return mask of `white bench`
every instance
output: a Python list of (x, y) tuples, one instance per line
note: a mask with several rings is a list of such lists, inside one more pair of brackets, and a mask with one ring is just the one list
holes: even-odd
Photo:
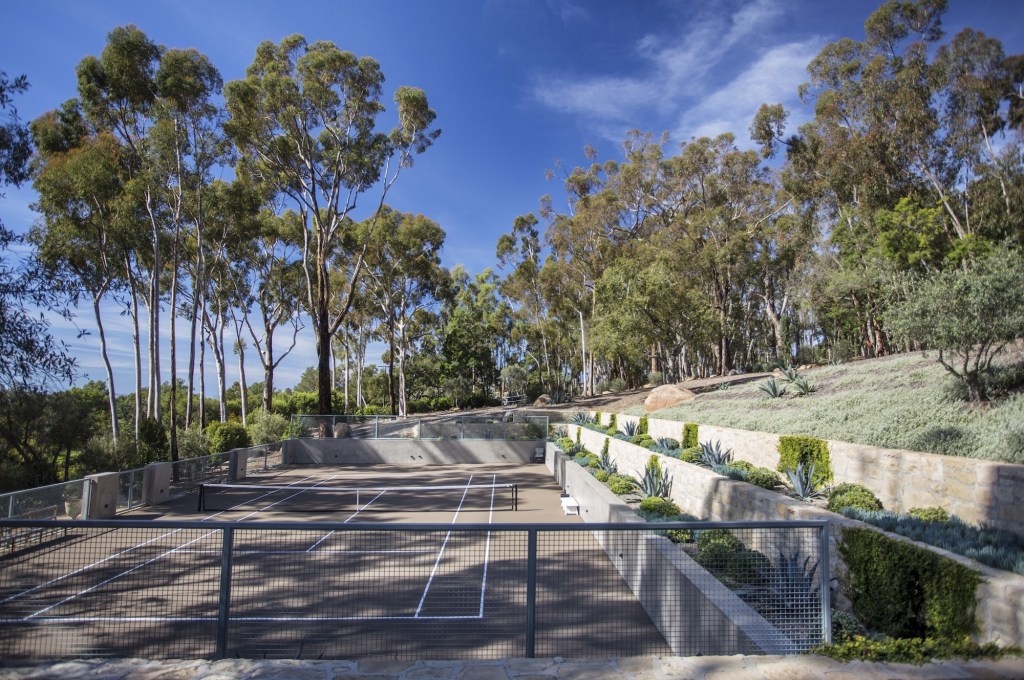
[(580, 514), (580, 506), (577, 500), (570, 496), (562, 496), (560, 499), (564, 514), (569, 515), (573, 514), (578, 515)]

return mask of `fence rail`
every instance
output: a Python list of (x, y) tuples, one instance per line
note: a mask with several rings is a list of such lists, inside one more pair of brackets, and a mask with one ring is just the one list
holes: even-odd
[(396, 416), (311, 415), (297, 414), (291, 417), (289, 431), (292, 438), (408, 439), (452, 439), (475, 440), (507, 439), (518, 440), (546, 439), (549, 419), (545, 416), (533, 416), (514, 413), (506, 420), (504, 416), (492, 417), (423, 418), (400, 418)]
[[(162, 658), (478, 658), (788, 653), (806, 651), (829, 639), (829, 607), (826, 523), (811, 522), (524, 525), (424, 525), (186, 521), (0, 521), (5, 536), (30, 530), (33, 534), (0, 549), (0, 657), (10, 660), (103, 656)], [(728, 543), (727, 535), (744, 547), (701, 557), (697, 544)]]

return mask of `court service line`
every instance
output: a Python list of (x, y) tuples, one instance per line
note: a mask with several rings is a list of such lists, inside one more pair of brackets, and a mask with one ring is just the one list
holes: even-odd
[[(380, 493), (360, 508), (357, 501), (356, 507), (356, 511), (343, 521), (343, 523), (347, 523), (361, 512), (386, 493), (386, 490), (382, 490)], [(306, 552), (312, 552), (324, 541), (336, 532), (336, 530), (331, 530), (307, 549)]]
[[(492, 532), (488, 529), (485, 545), (485, 555), (480, 597), (479, 617), (483, 619), (484, 611), (484, 605), (487, 582), (489, 563), (489, 556)], [(495, 487), (492, 486), (491, 498), (491, 502), (488, 519), (488, 525), (493, 524), (493, 516), (495, 501)], [(492, 477), (492, 484), (496, 484), (496, 473)]]
[[(415, 613), (414, 618), (418, 618), (423, 607), (433, 580), (444, 554), (447, 544), (452, 532), (448, 530), (437, 557)], [(469, 492), (473, 477), (471, 474), (459, 504), (452, 521), (452, 526), (456, 523), (459, 514), (466, 498)]]
[[(5, 604), (11, 601), (79, 574), (138, 549), (167, 537), (183, 531), (180, 527), (125, 549), (46, 582), (12, 595), (0, 601), (0, 605)], [(199, 521), (207, 521), (232, 510), (228, 509), (214, 514)], [(298, 484), (314, 477), (310, 475), (305, 478), (298, 480), (287, 486)], [(261, 498), (271, 495), (272, 491), (257, 498)]]
[[(478, 620), (483, 617), (472, 615), (435, 615), (417, 616), (403, 615), (312, 617), (288, 616), (250, 616), (238, 617), (230, 616), (228, 620), (232, 623), (303, 623), (348, 622), (391, 620), (411, 621), (452, 620)], [(22, 624), (29, 623), (40, 625), (60, 625), (90, 623), (205, 623), (220, 621), (217, 616), (177, 617), (137, 616), (125, 617), (77, 617), (42, 617), (31, 620), (23, 619), (0, 619), (0, 625)]]

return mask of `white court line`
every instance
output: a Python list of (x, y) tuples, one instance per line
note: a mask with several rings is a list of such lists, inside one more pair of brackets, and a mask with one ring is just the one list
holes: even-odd
[[(229, 623), (276, 622), (302, 623), (375, 621), (384, 620), (420, 621), (443, 620), (478, 620), (482, 617), (474, 615), (430, 615), (424, 616), (406, 615), (376, 616), (305, 617), (293, 616), (265, 616), (229, 617)], [(133, 622), (160, 623), (207, 623), (220, 621), (218, 617), (146, 617), (134, 616), (132, 617), (43, 617), (28, 621), (24, 619), (0, 619), (0, 625), (33, 623), (37, 625), (60, 625), (78, 623), (110, 623)]]
[[(358, 503), (356, 504), (357, 510), (342, 522), (347, 523), (361, 512), (386, 493), (385, 489), (367, 503), (360, 510)], [(336, 530), (331, 530), (307, 549), (306, 552), (312, 552), (324, 541), (336, 532)]]
[[(431, 585), (440, 563), (443, 557), (446, 546), (452, 532), (449, 530), (446, 535), (426, 585), (415, 613), (417, 619), (423, 607)], [(466, 488), (452, 521), (453, 526), (456, 522), (469, 490), (469, 486), (474, 476), (470, 475)]]
[[(48, 606), (26, 617), (25, 620), (30, 619), (88, 593), (154, 562), (187, 546), (218, 533), (218, 530), (213, 530), (181, 545), (173, 549), (166, 551), (155, 557), (120, 573), (75, 594), (69, 596), (63, 600)], [(268, 509), (293, 497), (301, 494), (303, 491), (297, 493), (282, 499), (263, 508), (255, 511), (243, 516), (239, 521), (246, 519), (264, 510)], [(339, 475), (335, 475), (314, 485), (315, 486), (327, 482)], [(181, 530), (181, 529), (166, 533), (164, 536), (171, 535)], [(271, 492), (257, 498), (262, 498), (272, 494)], [(82, 569), (86, 569), (99, 563), (98, 562)], [(127, 552), (135, 548), (132, 548), (122, 552)], [(298, 480), (295, 484), (305, 480)], [(43, 587), (38, 585), (36, 588)], [(217, 516), (218, 515), (214, 515), (210, 518)], [(200, 521), (206, 521), (206, 517), (205, 519)], [(65, 578), (69, 575), (60, 578)], [(313, 476), (305, 478), (308, 479)]]
[[(0, 605), (59, 582), (93, 568), (111, 560), (184, 530), (179, 528), (130, 547), (56, 578), (10, 596), (0, 601)], [(207, 521), (232, 510), (228, 509), (214, 514), (199, 521)], [(305, 478), (298, 480), (287, 486), (298, 484), (314, 477), (310, 475)], [(271, 495), (272, 492), (259, 497), (260, 498)]]
[[(489, 529), (487, 533), (485, 552), (484, 567), (481, 588), (479, 612), (479, 617), (483, 619), (484, 611), (484, 605), (489, 564), (489, 555), (491, 539), (491, 532)], [(488, 525), (493, 524), (493, 518), (495, 495), (495, 489), (492, 485), (491, 502), (488, 520)], [(496, 483), (496, 473), (492, 478), (492, 484)]]

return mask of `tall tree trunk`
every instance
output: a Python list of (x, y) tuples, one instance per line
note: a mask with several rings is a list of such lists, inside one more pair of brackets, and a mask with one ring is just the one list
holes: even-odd
[(101, 298), (107, 286), (103, 286), (93, 297), (93, 306), (101, 347), (101, 355), (105, 367), (107, 379), (108, 405), (111, 427), (112, 439), (116, 449), (119, 436), (119, 425), (117, 417), (115, 383), (111, 364), (108, 353), (105, 333), (101, 317), (100, 306)]

